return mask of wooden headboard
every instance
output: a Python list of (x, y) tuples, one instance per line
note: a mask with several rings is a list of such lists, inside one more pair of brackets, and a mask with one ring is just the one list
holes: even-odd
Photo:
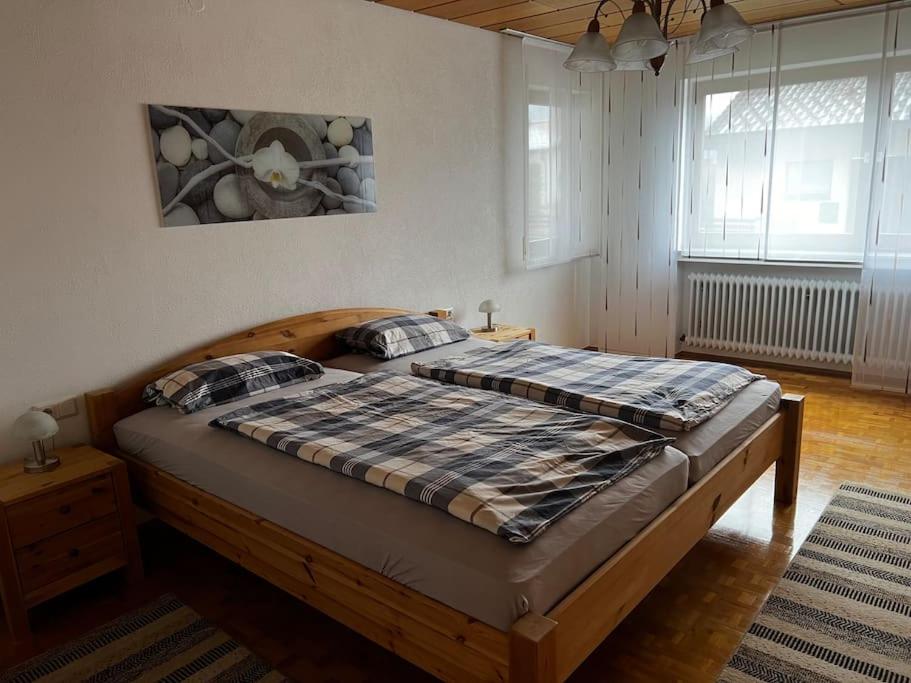
[(335, 339), (336, 332), (365, 321), (410, 312), (402, 309), (384, 308), (351, 308), (316, 312), (275, 321), (240, 332), (180, 355), (157, 367), (144, 371), (116, 386), (88, 392), (85, 397), (91, 436), (93, 445), (112, 453), (117, 449), (112, 426), (117, 422), (148, 407), (141, 399), (143, 388), (162, 376), (192, 363), (233, 354), (264, 350), (281, 350), (322, 362), (345, 353), (345, 349)]

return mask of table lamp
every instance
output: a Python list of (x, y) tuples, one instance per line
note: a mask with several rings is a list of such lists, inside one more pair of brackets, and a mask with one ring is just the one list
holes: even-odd
[(495, 301), (491, 299), (486, 299), (478, 307), (479, 312), (486, 313), (487, 317), (487, 325), (481, 331), (488, 332), (496, 331), (497, 327), (492, 324), (492, 314), (501, 310), (501, 306)]
[(59, 466), (60, 462), (56, 456), (47, 453), (44, 442), (58, 433), (59, 427), (53, 416), (40, 410), (30, 410), (18, 418), (13, 425), (14, 437), (32, 442), (33, 455), (24, 459), (24, 472), (29, 473), (37, 473), (50, 471)]

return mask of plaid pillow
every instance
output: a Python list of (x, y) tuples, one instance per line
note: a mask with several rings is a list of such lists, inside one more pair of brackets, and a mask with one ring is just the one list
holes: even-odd
[(388, 317), (367, 322), (358, 326), (351, 327), (337, 333), (337, 338), (352, 349), (363, 351), (381, 359), (391, 359), (438, 347), (467, 339), (471, 335), (468, 331), (452, 322), (421, 314)]
[(208, 407), (263, 393), (288, 385), (315, 379), (323, 374), (323, 367), (318, 363), (286, 352), (276, 351), (257, 352), (227, 356), (194, 364), (169, 374), (146, 386), (142, 397), (146, 402), (176, 407), (181, 413), (190, 414)]

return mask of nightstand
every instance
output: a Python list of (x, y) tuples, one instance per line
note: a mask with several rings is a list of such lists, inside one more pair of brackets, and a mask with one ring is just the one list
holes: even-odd
[(23, 640), (30, 636), (27, 609), (102, 575), (124, 567), (129, 581), (142, 579), (142, 565), (125, 462), (88, 446), (55, 450), (62, 463), (57, 469), (41, 474), (27, 474), (22, 471), (21, 461), (0, 465), (0, 585), (7, 622), (15, 640)]
[(475, 328), (471, 330), (472, 334), (476, 337), (490, 341), (499, 342), (522, 340), (536, 340), (536, 329), (533, 327), (522, 327), (504, 324), (500, 324), (495, 331), (490, 332), (482, 330), (484, 328)]

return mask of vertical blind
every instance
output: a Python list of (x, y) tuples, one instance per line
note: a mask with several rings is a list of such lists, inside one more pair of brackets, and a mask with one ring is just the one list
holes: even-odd
[(601, 169), (602, 135), (601, 104), (603, 80), (599, 74), (581, 74), (565, 70), (562, 65), (570, 49), (560, 44), (526, 38), (522, 40), (525, 75), (527, 151), (526, 170), (525, 263), (528, 268), (547, 266), (597, 254), (600, 246), (601, 222)]
[(875, 154), (867, 239), (862, 285), (862, 307), (858, 325), (856, 349), (853, 371), (855, 385), (911, 393), (911, 10), (891, 11), (886, 18), (884, 48), (881, 72), (882, 86), (879, 100), (880, 114)]

